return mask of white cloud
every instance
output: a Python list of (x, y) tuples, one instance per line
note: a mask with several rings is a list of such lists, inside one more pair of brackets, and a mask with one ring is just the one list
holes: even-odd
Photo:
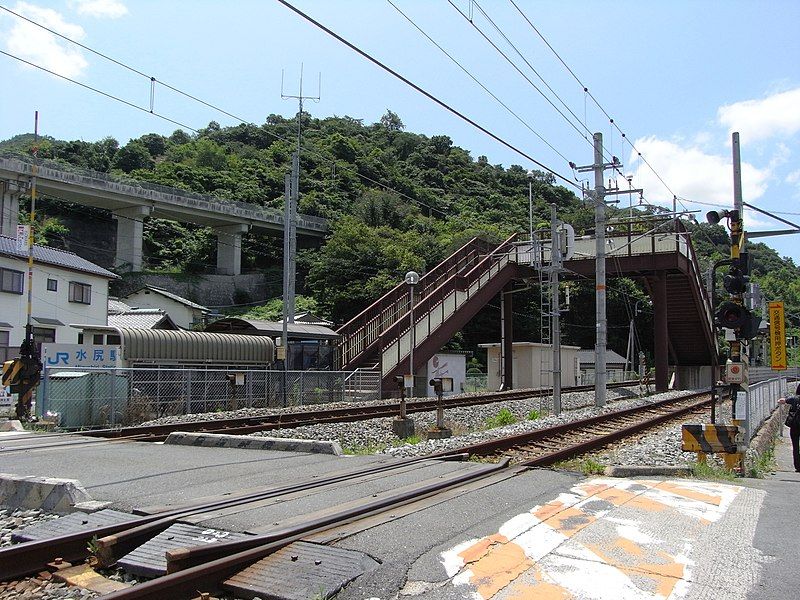
[[(676, 195), (687, 199), (730, 206), (733, 200), (733, 175), (731, 158), (708, 153), (695, 146), (682, 146), (677, 143), (652, 136), (636, 140), (635, 146)], [(633, 185), (644, 189), (645, 199), (672, 207), (672, 195), (646, 164), (638, 164), (634, 155), (629, 158), (628, 166), (636, 168)], [(770, 173), (769, 169), (760, 169), (748, 163), (742, 162), (742, 179), (743, 195), (746, 201), (752, 201), (764, 195)], [(622, 181), (620, 187), (626, 187), (628, 182)]]
[[(73, 78), (81, 74), (89, 64), (76, 47), (35, 25), (14, 17), (15, 22), (11, 27), (6, 40), (6, 48), (10, 53), (64, 76)], [(23, 2), (19, 2), (14, 8), (14, 11), (54, 31), (79, 41), (86, 36), (82, 27), (65, 21), (61, 14), (55, 11)]]
[(792, 90), (776, 93), (760, 100), (749, 100), (723, 106), (718, 109), (717, 115), (719, 123), (728, 128), (730, 132), (736, 131), (740, 132), (743, 143), (750, 143), (755, 141), (767, 139), (774, 136), (789, 137), (800, 131), (800, 112), (797, 108), (800, 104), (800, 87)]
[(119, 0), (69, 0), (68, 5), (80, 14), (100, 18), (109, 18), (114, 19), (122, 17), (128, 13), (127, 7)]

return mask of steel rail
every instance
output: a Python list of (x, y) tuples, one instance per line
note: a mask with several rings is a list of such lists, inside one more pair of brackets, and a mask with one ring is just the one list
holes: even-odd
[(225, 579), (279, 549), (312, 533), (316, 533), (390, 509), (431, 496), (460, 485), (490, 476), (508, 466), (508, 460), (486, 467), (418, 486), (413, 489), (378, 499), (370, 499), (358, 506), (330, 513), (326, 516), (297, 525), (239, 541), (166, 551), (170, 573), (162, 577), (103, 596), (104, 600), (155, 600), (189, 598), (196, 596), (198, 591), (217, 590)]
[[(706, 391), (660, 401), (652, 404), (629, 408), (564, 424), (466, 446), (453, 451), (474, 456), (487, 456), (504, 453), (529, 444), (543, 444), (549, 441), (558, 447), (552, 451), (544, 451), (540, 457), (516, 463), (525, 466), (545, 466), (564, 459), (608, 444), (700, 408), (711, 402), (710, 393)], [(615, 421), (626, 420), (631, 418), (637, 419), (635, 423), (604, 434), (591, 434), (591, 439), (565, 445), (567, 436), (574, 436), (575, 432), (600, 426), (611, 426)], [(648, 419), (641, 419), (642, 413), (654, 413), (660, 413)], [(429, 455), (433, 457), (446, 456), (447, 452)], [(672, 411), (668, 409), (677, 404), (681, 405)], [(703, 398), (694, 402), (686, 402), (697, 398)]]
[[(190, 421), (157, 425), (86, 431), (81, 434), (92, 437), (117, 438), (135, 438), (140, 441), (162, 441), (173, 431), (212, 433), (242, 434), (321, 423), (343, 422), (395, 416), (399, 414), (400, 407), (399, 402), (378, 405), (356, 406), (335, 409), (303, 411), (260, 416), (198, 421)], [(444, 400), (445, 409), (548, 396), (551, 392), (550, 388), (543, 390), (519, 390), (446, 398)], [(407, 412), (425, 412), (437, 409), (437, 400), (420, 400), (407, 403)], [(565, 393), (594, 390), (592, 386), (577, 386), (563, 389)], [(621, 382), (608, 387), (624, 387), (633, 385), (637, 382)]]
[[(115, 524), (102, 526), (46, 539), (20, 543), (0, 549), (0, 581), (23, 576), (46, 569), (47, 564), (58, 556), (69, 562), (85, 559), (89, 555), (88, 544), (93, 538), (109, 539), (105, 545), (103, 558), (110, 557), (113, 552), (120, 553), (132, 550), (146, 533), (155, 534), (165, 529), (177, 519), (209, 511), (236, 506), (358, 478), (378, 472), (389, 471), (415, 463), (431, 459), (425, 456), (344, 472), (327, 478), (303, 481), (291, 485), (275, 486), (240, 496), (187, 505), (153, 515), (137, 516), (132, 514), (130, 520)], [(123, 532), (133, 530), (133, 535), (123, 536)]]
[[(43, 444), (0, 447), (0, 455), (8, 453), (57, 448), (77, 447), (113, 441), (123, 442), (127, 441), (158, 442), (164, 441), (170, 433), (177, 431), (203, 433), (218, 433), (234, 435), (245, 435), (257, 432), (315, 424), (354, 421), (399, 415), (399, 402), (377, 405), (357, 406), (317, 411), (302, 411), (269, 415), (198, 421), (189, 421), (158, 425), (92, 430), (59, 434), (44, 434), (48, 437), (59, 436), (59, 441)], [(445, 409), (489, 404), (499, 402), (548, 396), (551, 392), (550, 388), (542, 390), (513, 390), (447, 398), (443, 399)], [(435, 411), (438, 403), (434, 400), (420, 400), (407, 403), (407, 413)], [(586, 391), (593, 391), (593, 386), (575, 386), (563, 389), (564, 393)], [(607, 387), (625, 387), (636, 384), (636, 382), (618, 382)], [(80, 438), (75, 441), (69, 441), (74, 436)], [(34, 437), (25, 436), (26, 440)], [(9, 438), (13, 441), (18, 438)]]

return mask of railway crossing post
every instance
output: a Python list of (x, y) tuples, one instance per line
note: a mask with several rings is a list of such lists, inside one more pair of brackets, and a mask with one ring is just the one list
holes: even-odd
[(453, 379), (449, 377), (443, 377), (441, 378), (434, 378), (430, 379), (429, 384), (433, 387), (437, 397), (437, 419), (435, 428), (428, 431), (428, 439), (442, 439), (452, 437), (452, 430), (446, 427), (444, 423), (443, 391), (452, 391), (453, 387)]
[(401, 375), (394, 378), (400, 393), (400, 406), (399, 415), (392, 420), (392, 430), (395, 435), (402, 439), (408, 438), (415, 434), (415, 424), (413, 420), (407, 417), (407, 410), (405, 388), (406, 390), (405, 377)]

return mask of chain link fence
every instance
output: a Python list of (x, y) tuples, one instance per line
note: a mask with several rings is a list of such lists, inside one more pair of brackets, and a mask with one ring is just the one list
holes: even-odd
[(352, 372), (330, 371), (285, 371), (179, 368), (137, 368), (108, 369), (48, 368), (44, 371), (41, 403), (37, 403), (37, 413), (41, 416), (56, 420), (59, 426), (71, 429), (132, 425), (161, 417), (256, 408), (278, 408), (315, 404), (369, 400), (380, 398), (380, 374), (361, 371), (357, 376)]

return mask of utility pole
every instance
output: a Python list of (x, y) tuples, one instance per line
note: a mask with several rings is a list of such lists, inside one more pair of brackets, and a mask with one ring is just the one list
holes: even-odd
[(553, 396), (553, 410), (555, 415), (560, 415), (561, 411), (561, 354), (560, 321), (559, 275), (562, 270), (562, 260), (560, 242), (560, 223), (557, 218), (557, 206), (554, 202), (551, 206), (551, 265), (549, 269), (551, 298), (551, 321), (553, 360), (552, 378)]
[[(743, 201), (741, 179), (741, 165), (739, 132), (732, 132), (733, 187), (733, 198), (735, 218), (730, 218), (731, 240), (730, 258), (738, 261), (746, 240), (743, 224)], [(738, 427), (749, 427), (749, 387), (747, 374), (749, 365), (742, 366), (743, 376), (741, 384), (731, 383), (730, 397), (732, 404), (732, 424)], [(738, 337), (730, 342), (731, 360), (735, 363), (748, 363), (747, 354), (742, 352), (743, 344)], [(731, 294), (732, 299), (736, 304), (743, 305), (744, 301), (742, 293)], [(739, 406), (737, 411), (737, 400), (744, 400), (744, 410)], [(740, 466), (743, 468), (744, 455), (740, 454), (739, 459)], [(748, 445), (750, 439), (744, 439), (744, 446)]]
[(283, 71), (281, 85), (281, 99), (298, 99), (299, 106), (297, 116), (297, 147), (292, 156), (292, 166), (291, 175), (286, 175), (285, 180), (284, 239), (283, 248), (284, 252), (283, 271), (283, 315), (282, 342), (285, 348), (284, 371), (288, 368), (289, 355), (288, 338), (288, 323), (294, 323), (295, 311), (296, 251), (296, 217), (299, 198), (300, 152), (301, 154), (303, 101), (307, 99), (320, 101), (319, 89), (321, 89), (321, 74), (320, 76), (317, 96), (303, 96), (303, 66), (301, 62), (301, 69), (298, 95), (283, 94)]
[(594, 172), (595, 191), (589, 193), (594, 202), (595, 210), (596, 266), (595, 270), (596, 286), (596, 333), (595, 356), (595, 406), (602, 407), (606, 405), (606, 385), (607, 381), (606, 364), (607, 329), (606, 302), (606, 251), (605, 230), (606, 226), (605, 203), (605, 196), (634, 192), (641, 193), (642, 189), (614, 190), (607, 190), (604, 186), (604, 171), (611, 168), (618, 169), (622, 166), (617, 157), (612, 157), (612, 163), (603, 163), (603, 138), (602, 133), (598, 132), (593, 134), (594, 156), (594, 164), (585, 166), (579, 167), (570, 162), (570, 166), (579, 172)]

